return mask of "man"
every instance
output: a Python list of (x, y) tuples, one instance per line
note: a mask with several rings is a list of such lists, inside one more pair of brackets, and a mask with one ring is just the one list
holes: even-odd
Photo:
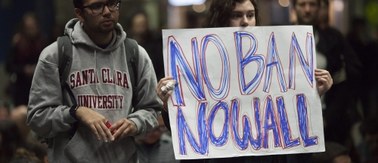
[[(127, 64), (126, 53), (127, 47), (125, 43), (126, 35), (118, 21), (121, 0), (73, 0), (76, 17), (67, 23), (65, 29), (65, 34), (69, 36), (72, 44), (72, 65), (69, 72), (67, 82), (69, 89), (62, 89), (59, 79), (58, 60), (58, 47), (56, 42), (45, 48), (41, 53), (31, 88), (27, 122), (38, 135), (49, 139), (49, 162), (137, 162), (136, 150), (134, 136), (143, 134), (157, 126), (157, 109), (161, 106), (154, 90), (156, 86), (156, 79), (154, 69), (146, 51), (140, 46), (138, 46), (139, 55), (134, 73), (137, 78), (134, 89), (130, 81), (131, 76)], [(138, 101), (132, 105), (132, 99)], [(70, 98), (69, 94), (74, 96)]]
[[(355, 83), (359, 81), (361, 72), (360, 73), (361, 64), (356, 55), (347, 43), (342, 34), (337, 30), (327, 25), (324, 25), (324, 22), (319, 22), (319, 18), (321, 6), (321, 0), (293, 0), (293, 8), (297, 16), (297, 23), (300, 25), (313, 25), (317, 51), (317, 68), (325, 69), (329, 71), (334, 80), (334, 84), (330, 90), (324, 95), (325, 101), (323, 104), (325, 123), (325, 135), (326, 141), (334, 141), (344, 145), (349, 134), (349, 129), (353, 123), (351, 119), (358, 119), (355, 114), (356, 104), (353, 95), (353, 86), (359, 86)], [(328, 7), (328, 1), (324, 1), (325, 7)], [(320, 20), (327, 20), (323, 16)]]

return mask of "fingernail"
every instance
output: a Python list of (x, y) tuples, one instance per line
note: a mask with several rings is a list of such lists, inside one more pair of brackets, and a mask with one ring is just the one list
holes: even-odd
[(105, 124), (107, 128), (110, 128), (112, 126), (110, 122), (108, 121), (107, 120)]

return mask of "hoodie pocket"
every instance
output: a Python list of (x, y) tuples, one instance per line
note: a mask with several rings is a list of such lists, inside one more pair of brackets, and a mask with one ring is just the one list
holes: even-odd
[(71, 162), (80, 163), (111, 163), (136, 162), (136, 148), (132, 137), (128, 137), (112, 142), (107, 142), (99, 141), (89, 129), (85, 127), (79, 127), (72, 138), (67, 144), (64, 149), (64, 154), (67, 159)]
[(90, 151), (88, 151), (91, 147), (87, 146), (91, 143), (87, 141), (91, 140), (90, 139), (88, 135), (84, 135), (82, 134), (86, 132), (80, 132), (78, 128), (73, 137), (71, 139), (67, 144), (64, 149), (64, 155), (72, 162), (78, 162), (76, 163), (84, 162), (89, 162), (88, 155)]

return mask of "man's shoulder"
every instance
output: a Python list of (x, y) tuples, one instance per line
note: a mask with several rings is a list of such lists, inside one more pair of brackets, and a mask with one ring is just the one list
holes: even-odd
[(57, 41), (54, 42), (44, 48), (39, 57), (39, 60), (50, 62), (54, 62), (57, 61), (58, 57), (57, 55), (58, 51), (58, 48)]

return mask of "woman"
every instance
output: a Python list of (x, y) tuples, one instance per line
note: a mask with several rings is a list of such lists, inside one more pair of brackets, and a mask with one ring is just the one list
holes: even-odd
[[(258, 10), (256, 2), (253, 0), (213, 0), (211, 5), (209, 9), (208, 22), (208, 27), (240, 27), (255, 26), (259, 24), (258, 15)], [(262, 162), (266, 163), (279, 162), (286, 162), (286, 158), (283, 154), (279, 156), (270, 156), (248, 157), (238, 157), (221, 159), (203, 160), (200, 161), (194, 160), (188, 162), (228, 162), (232, 161), (241, 162), (255, 162), (253, 163)], [(333, 80), (328, 71), (320, 69), (315, 69), (315, 76), (317, 83), (317, 87), (319, 95), (323, 95), (333, 84)], [(165, 91), (161, 87), (166, 87), (167, 83), (174, 79), (171, 77), (165, 77), (160, 80), (156, 88), (156, 91), (158, 95), (163, 102), (164, 106), (164, 110), (162, 113), (166, 123), (167, 127), (169, 127), (169, 123), (167, 113), (167, 102), (173, 91)]]
[[(259, 24), (258, 15), (258, 10), (256, 2), (253, 0), (213, 0), (211, 5), (209, 9), (209, 13), (208, 22), (209, 22), (208, 27), (240, 27), (255, 26)], [(327, 70), (319, 69), (315, 69), (315, 76), (317, 83), (317, 87), (319, 95), (323, 95), (326, 91), (330, 89), (333, 83), (333, 79)], [(167, 111), (167, 103), (168, 99), (171, 95), (172, 91), (164, 92), (162, 91), (161, 87), (165, 86), (169, 81), (174, 79), (171, 77), (165, 77), (160, 80), (156, 88), (156, 91), (158, 95), (163, 102), (165, 111)]]

